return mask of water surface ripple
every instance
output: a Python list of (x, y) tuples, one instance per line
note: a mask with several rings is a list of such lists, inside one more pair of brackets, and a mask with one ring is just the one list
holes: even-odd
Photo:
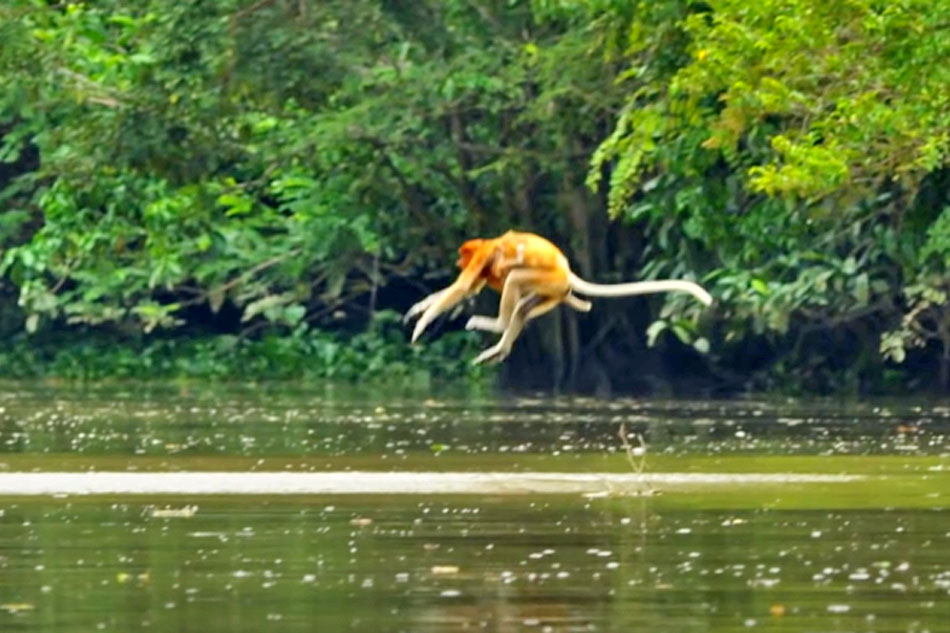
[(891, 632), (950, 632), (950, 409), (945, 404), (909, 402), (600, 400), (577, 398), (503, 398), (386, 393), (330, 387), (134, 385), (88, 388), (11, 383), (0, 385), (0, 632), (221, 631), (433, 632), (452, 631)]

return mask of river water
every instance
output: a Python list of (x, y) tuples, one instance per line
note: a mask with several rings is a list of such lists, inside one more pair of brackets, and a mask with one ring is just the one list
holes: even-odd
[(950, 632), (950, 406), (934, 402), (605, 400), (384, 393), (358, 388), (265, 386), (129, 385), (89, 387), (0, 383), (0, 631), (361, 631), (641, 631)]

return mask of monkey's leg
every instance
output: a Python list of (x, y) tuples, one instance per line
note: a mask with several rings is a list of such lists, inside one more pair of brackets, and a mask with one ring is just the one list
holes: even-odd
[[(500, 333), (505, 329), (501, 322), (500, 318), (476, 315), (469, 318), (465, 326), (467, 330), (479, 330)], [(591, 302), (581, 299), (575, 295), (569, 293), (561, 300), (565, 305), (575, 310), (582, 312), (589, 312), (592, 307)], [(534, 317), (529, 317), (526, 321), (530, 319)]]
[(468, 330), (479, 330), (497, 333), (501, 333), (504, 329), (503, 325), (501, 325), (499, 318), (478, 315), (474, 315), (466, 322), (465, 329)]
[(466, 324), (466, 329), (480, 329), (495, 332), (502, 332), (507, 326), (512, 314), (522, 297), (522, 280), (533, 277), (534, 271), (523, 269), (518, 269), (510, 272), (506, 278), (502, 291), (499, 309), (499, 315), (494, 319), (487, 317), (471, 317)]
[(490, 361), (501, 362), (509, 355), (514, 342), (520, 334), (526, 322), (551, 310), (560, 303), (560, 299), (530, 294), (519, 301), (499, 342), (495, 345), (485, 350), (474, 359), (473, 364), (479, 364)]
[[(486, 317), (472, 317), (466, 325), (466, 329), (479, 329), (497, 332), (503, 331), (507, 328), (515, 308), (522, 296), (530, 292), (549, 297), (558, 297), (557, 302), (569, 292), (565, 282), (559, 275), (557, 271), (546, 269), (536, 269), (524, 268), (512, 270), (506, 278), (502, 293), (498, 315), (494, 321)], [(580, 300), (580, 304), (588, 303)]]

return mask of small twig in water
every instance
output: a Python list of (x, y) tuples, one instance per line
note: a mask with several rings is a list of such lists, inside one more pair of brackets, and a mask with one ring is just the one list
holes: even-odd
[(626, 431), (625, 424), (621, 424), (618, 434), (625, 452), (628, 461), (633, 471), (637, 474), (641, 474), (645, 468), (646, 462), (647, 446), (643, 438), (642, 434), (638, 433), (636, 435), (638, 446), (635, 447), (631, 445)]
[[(643, 436), (640, 432), (636, 434), (637, 446), (633, 446), (629, 440), (625, 425), (622, 423), (619, 429), (618, 434), (625, 452), (628, 463), (635, 474), (641, 475), (646, 467), (647, 451), (647, 445)], [(657, 491), (648, 487), (641, 487), (636, 494), (643, 496), (653, 496)]]
[[(635, 435), (637, 446), (633, 446), (629, 440), (625, 425), (622, 423), (618, 431), (618, 436), (624, 449), (627, 460), (631, 468), (636, 475), (642, 475), (646, 466), (647, 446), (643, 435), (639, 433)], [(604, 481), (608, 490), (601, 492), (584, 494), (588, 498), (612, 496), (615, 492), (609, 480)], [(642, 485), (640, 488), (627, 494), (633, 494), (637, 496), (652, 496), (658, 492), (654, 489)]]

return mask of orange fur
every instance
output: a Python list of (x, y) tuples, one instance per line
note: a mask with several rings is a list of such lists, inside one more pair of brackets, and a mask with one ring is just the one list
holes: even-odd
[[(486, 241), (483, 239), (473, 239), (465, 242), (459, 249), (459, 258), (457, 261), (457, 267), (464, 270), (469, 264), (477, 251), (482, 248), (482, 244)], [(495, 266), (487, 266), (479, 272), (481, 276), (485, 281), (487, 286), (501, 293), (504, 280), (501, 271), (497, 271)]]
[(459, 249), (459, 258), (456, 265), (463, 270), (469, 266), (477, 254), (484, 257), (489, 263), (478, 272), (487, 285), (500, 293), (509, 272), (516, 267), (539, 269), (558, 269), (561, 260), (566, 263), (564, 256), (554, 244), (543, 238), (533, 234), (510, 231), (498, 238), (490, 239), (477, 238), (466, 241)]
[(576, 297), (573, 291), (593, 296), (611, 297), (669, 291), (688, 292), (708, 306), (712, 300), (708, 293), (693, 282), (676, 280), (653, 281), (606, 285), (587, 283), (570, 271), (568, 260), (554, 244), (542, 237), (531, 233), (509, 231), (497, 238), (467, 240), (459, 249), (458, 267), (462, 269), (456, 280), (449, 287), (428, 296), (410, 308), (406, 315), (407, 320), (421, 314), (412, 334), (413, 343), (437, 316), (469, 296), (477, 293), (486, 285), (502, 294), (498, 317), (494, 318), (475, 316), (468, 321), (467, 328), (501, 332), (502, 337), (498, 344), (484, 351), (475, 361), (501, 360), (507, 356), (514, 341), (527, 321), (546, 313), (562, 302), (579, 311), (589, 311), (591, 304)]

